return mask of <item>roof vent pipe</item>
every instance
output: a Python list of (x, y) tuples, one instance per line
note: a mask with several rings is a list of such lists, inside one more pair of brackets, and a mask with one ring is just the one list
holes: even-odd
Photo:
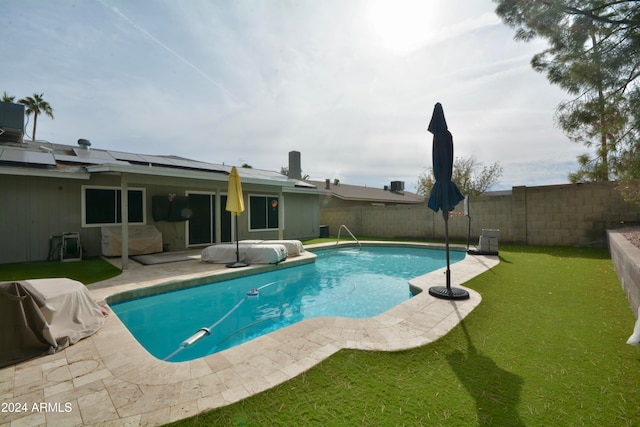
[(326, 179), (325, 182), (325, 189), (328, 189), (326, 190), (330, 189), (330, 179)]
[(78, 139), (78, 141), (77, 142), (80, 147), (86, 150), (89, 150), (91, 145), (91, 143), (89, 140), (85, 139)]

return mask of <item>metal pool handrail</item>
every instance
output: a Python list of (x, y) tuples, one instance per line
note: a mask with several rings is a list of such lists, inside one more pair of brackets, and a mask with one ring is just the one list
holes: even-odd
[(343, 227), (349, 234), (358, 244), (361, 250), (361, 244), (360, 242), (353, 234), (348, 228), (346, 225), (342, 224), (339, 229), (337, 238), (336, 245), (338, 245), (340, 238), (340, 234)]

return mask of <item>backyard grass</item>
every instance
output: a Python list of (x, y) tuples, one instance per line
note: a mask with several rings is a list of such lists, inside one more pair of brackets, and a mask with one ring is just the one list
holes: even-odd
[(470, 315), (448, 334), (432, 344), (401, 352), (374, 352), (342, 350), (303, 374), (274, 388), (236, 403), (172, 424), (176, 426), (216, 425), (280, 426), (305, 425), (332, 426), (360, 425), (373, 426), (402, 425), (423, 426), (574, 426), (638, 426), (640, 421), (640, 348), (625, 344), (633, 329), (635, 319), (615, 273), (609, 254), (605, 250), (549, 247), (524, 247), (500, 245), (501, 264), (466, 284), (481, 293), (483, 301)]
[(0, 281), (24, 280), (29, 279), (65, 277), (79, 281), (85, 285), (103, 280), (119, 275), (122, 271), (101, 258), (97, 257), (80, 261), (66, 262), (52, 261), (32, 262), (8, 264), (0, 264)]

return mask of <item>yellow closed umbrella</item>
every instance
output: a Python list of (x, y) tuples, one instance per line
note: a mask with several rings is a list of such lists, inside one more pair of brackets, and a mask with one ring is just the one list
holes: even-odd
[(225, 266), (232, 268), (248, 266), (250, 264), (242, 263), (240, 262), (239, 251), (238, 220), (238, 216), (245, 210), (244, 205), (243, 195), (240, 177), (235, 166), (233, 166), (229, 176), (227, 201), (225, 209), (232, 214), (235, 218), (236, 251), (236, 262), (228, 264)]
[(237, 170), (235, 166), (233, 166), (229, 176), (227, 201), (226, 206), (226, 210), (234, 216), (238, 216), (245, 210), (244, 205), (243, 195), (240, 177)]

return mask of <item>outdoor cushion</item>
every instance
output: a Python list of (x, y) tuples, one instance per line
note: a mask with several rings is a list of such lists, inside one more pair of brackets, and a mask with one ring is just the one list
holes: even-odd
[(297, 240), (243, 240), (238, 243), (243, 244), (250, 244), (273, 245), (282, 245), (286, 247), (289, 256), (298, 256), (304, 253), (304, 247), (301, 241)]
[[(239, 260), (244, 263), (253, 264), (276, 264), (286, 259), (288, 255), (287, 248), (283, 245), (267, 245), (239, 243)], [(201, 260), (205, 262), (226, 264), (237, 261), (236, 246), (235, 242), (226, 244), (219, 244), (210, 246), (204, 249), (201, 254)]]

